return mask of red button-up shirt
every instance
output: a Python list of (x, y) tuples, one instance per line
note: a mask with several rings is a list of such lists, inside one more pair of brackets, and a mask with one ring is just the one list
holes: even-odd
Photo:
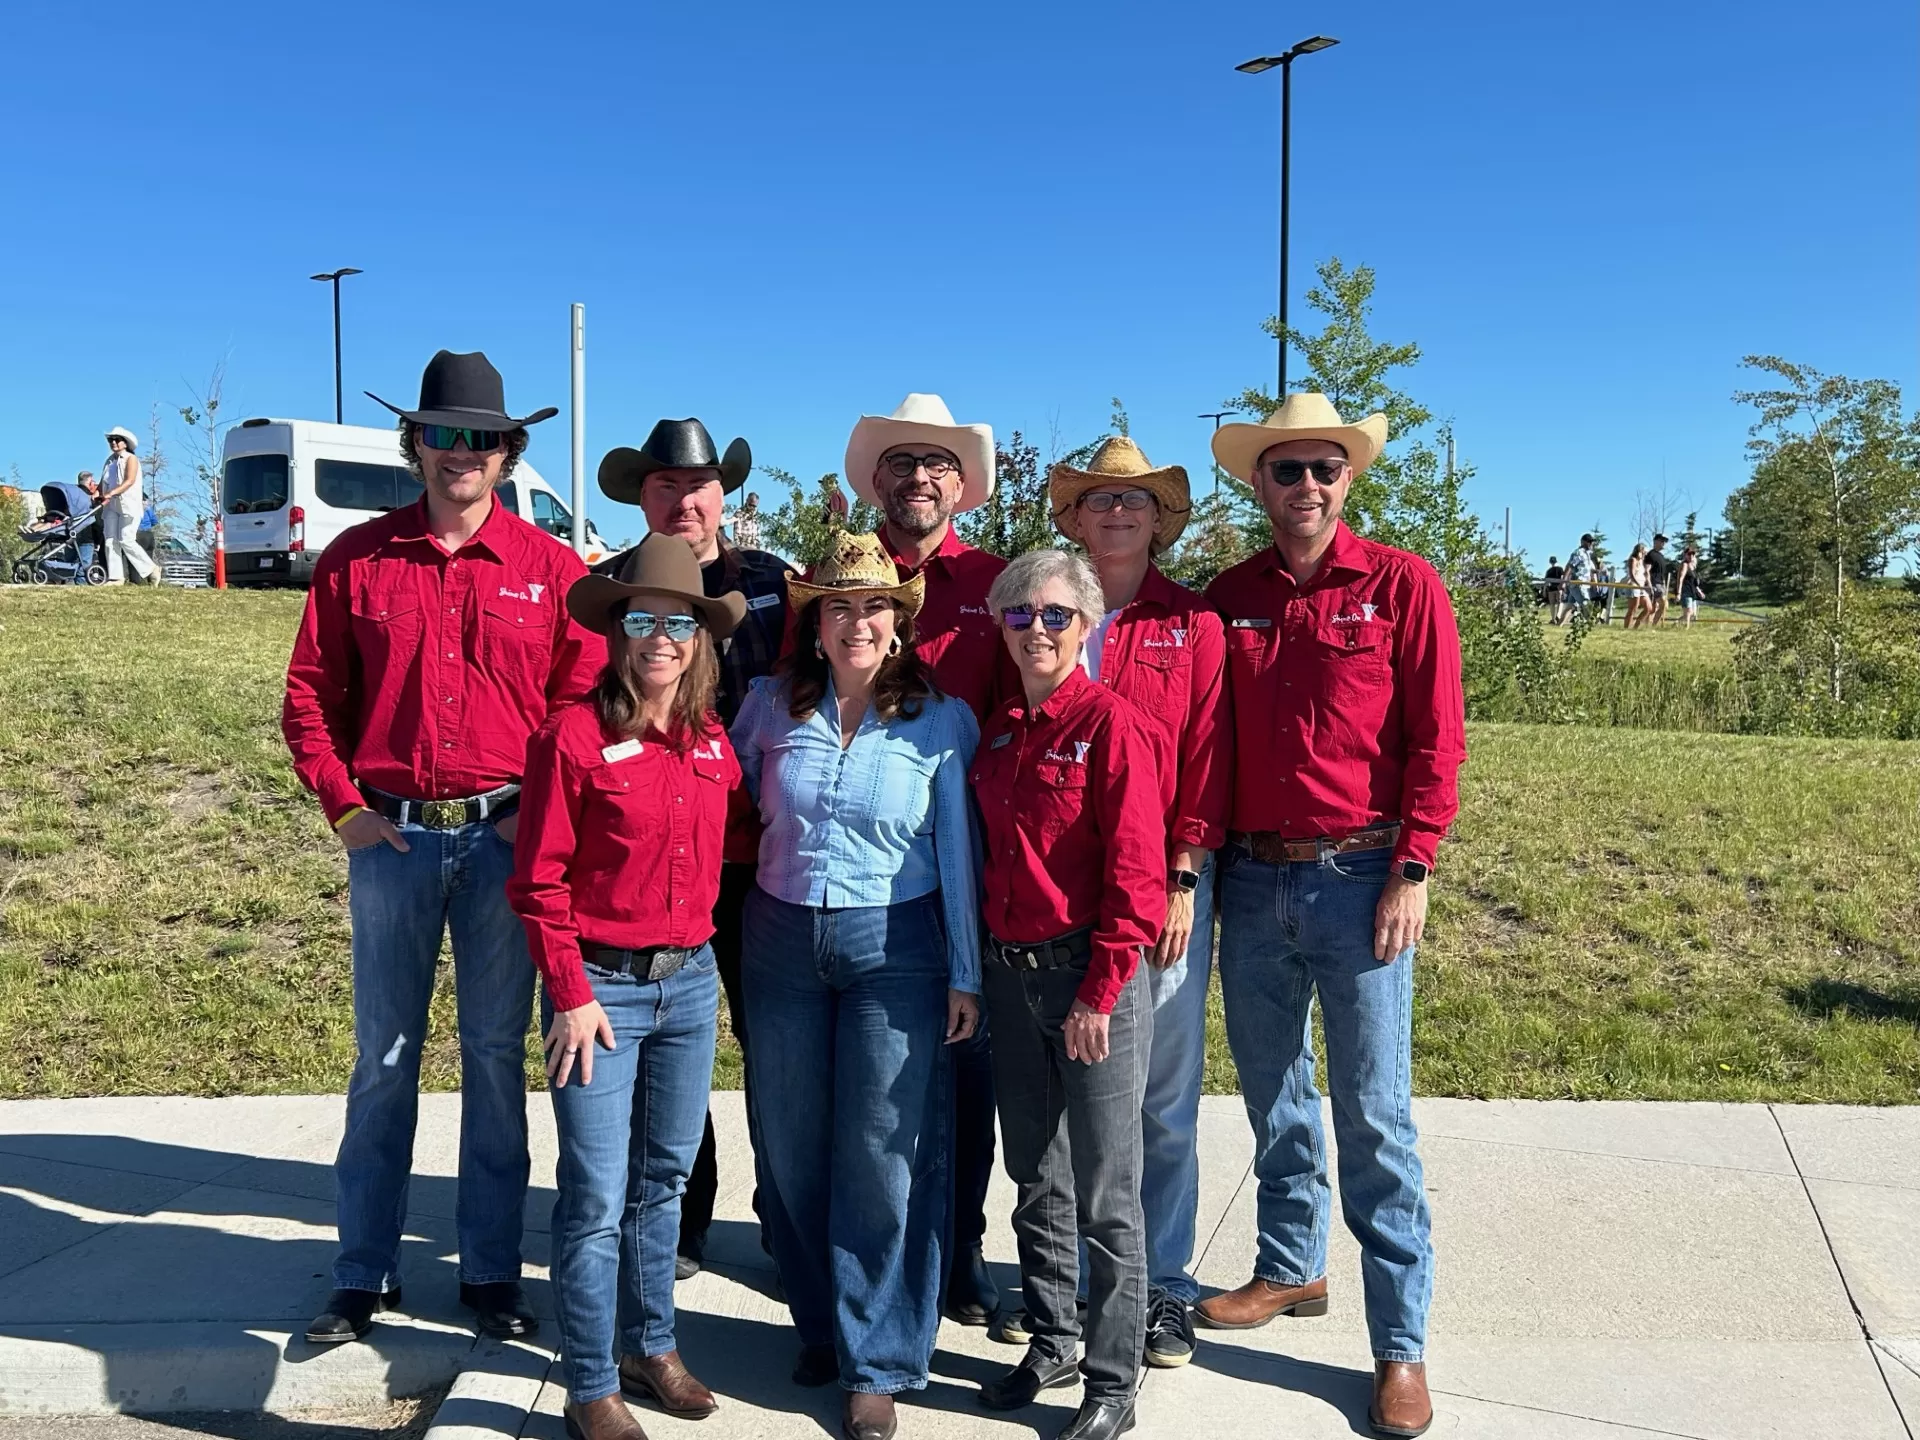
[(730, 795), (739, 786), (741, 770), (716, 716), (706, 737), (682, 751), (651, 732), (642, 740), (624, 740), (603, 731), (595, 708), (590, 702), (561, 709), (533, 736), (529, 749), (508, 899), (525, 924), (531, 953), (556, 1010), (576, 1009), (594, 998), (578, 949), (581, 941), (629, 950), (661, 945), (697, 947), (712, 937)]
[(1098, 666), (1100, 683), (1133, 703), (1147, 720), (1155, 746), (1170, 857), (1176, 848), (1217, 849), (1224, 843), (1231, 784), (1229, 711), (1226, 703), (1225, 634), (1221, 618), (1200, 596), (1172, 581), (1150, 565), (1134, 600), (1120, 610), (1106, 632)]
[[(1008, 562), (1001, 557), (964, 544), (951, 526), (939, 547), (919, 569), (925, 574), (925, 599), (915, 623), (917, 652), (929, 663), (942, 692), (965, 701), (983, 725), (1001, 697), (1019, 691), (1018, 674), (987, 605), (987, 591)], [(893, 550), (881, 531), (902, 580), (916, 572), (912, 559)]]
[(318, 563), (288, 668), (282, 727), (299, 778), (319, 799), (330, 822), (363, 803), (360, 783), (410, 799), (450, 799), (481, 794), (522, 777), (528, 739), (553, 708), (584, 696), (606, 661), (606, 642), (574, 625), (564, 608), (566, 591), (587, 569), (572, 549), (496, 504), (473, 538), (451, 553), (427, 533), (424, 500), (355, 526), (330, 543)]
[(1231, 823), (1235, 830), (1277, 832), (1290, 839), (1339, 836), (1392, 819), (1403, 823), (1394, 858), (1433, 864), (1440, 841), (1458, 810), (1457, 773), (1466, 756), (1459, 636), (1444, 584), (1428, 562), (1416, 555), (1362, 539), (1340, 523), (1316, 575), (1297, 586), (1273, 547), (1222, 573), (1206, 593), (1225, 616), (1236, 757)]
[(1156, 943), (1165, 918), (1168, 889), (1165, 832), (1155, 787), (1138, 783), (1154, 763), (1152, 738), (1135, 709), (1076, 669), (1040, 707), (1028, 712), (1023, 694), (1006, 701), (984, 728), (970, 777), (984, 823), (984, 916), (990, 933), (1005, 944), (1037, 943), (1092, 926), (1092, 957), (1077, 997), (1096, 1011), (1109, 1013), (1140, 962), (1141, 948)]

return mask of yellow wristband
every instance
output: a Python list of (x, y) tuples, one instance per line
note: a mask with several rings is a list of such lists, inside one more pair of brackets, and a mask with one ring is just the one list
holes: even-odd
[(332, 826), (336, 831), (357, 815), (365, 811), (365, 807), (361, 805), (355, 805), (332, 822)]

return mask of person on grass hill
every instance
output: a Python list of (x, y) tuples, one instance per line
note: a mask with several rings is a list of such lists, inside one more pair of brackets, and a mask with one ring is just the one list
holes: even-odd
[(1644, 543), (1636, 542), (1626, 561), (1627, 595), (1628, 602), (1624, 625), (1625, 629), (1632, 630), (1641, 626), (1651, 613), (1652, 607), (1648, 578), (1647, 549)]
[(1645, 563), (1650, 606), (1646, 623), (1657, 630), (1664, 622), (1669, 604), (1669, 590), (1675, 562), (1667, 553), (1665, 548), (1669, 541), (1665, 534), (1656, 534), (1645, 558)]
[(719, 1408), (710, 1390), (689, 1372), (678, 1353), (673, 1292), (682, 1195), (701, 1143), (712, 1076), (719, 990), (711, 937), (729, 803), (741, 771), (714, 709), (719, 648), (747, 614), (739, 592), (708, 598), (693, 550), (682, 540), (655, 533), (629, 552), (616, 577), (590, 575), (570, 587), (566, 608), (581, 627), (606, 637), (607, 663), (588, 702), (558, 710), (530, 743), (510, 900), (523, 918), (533, 959), (543, 978), (542, 1029), (559, 1150), (552, 1234), (554, 1309), (562, 1343), (569, 1431), (583, 1440), (645, 1440), (621, 1393), (651, 1398), (671, 1415), (697, 1420)]
[(1252, 486), (1273, 527), (1274, 546), (1221, 574), (1206, 592), (1225, 617), (1236, 754), (1262, 761), (1237, 767), (1222, 868), (1220, 972), (1227, 1031), (1255, 1141), (1258, 1240), (1253, 1277), (1239, 1288), (1199, 1303), (1195, 1318), (1214, 1329), (1251, 1329), (1282, 1315), (1325, 1314), (1329, 1192), (1310, 1032), (1310, 1001), (1317, 991), (1325, 1035), (1344, 1218), (1359, 1244), (1368, 1330), (1376, 1365), (1370, 1419), (1376, 1434), (1414, 1437), (1432, 1422), (1424, 1359), (1432, 1268), (1429, 1216), (1411, 1104), (1413, 963), (1428, 913), (1428, 884), (1440, 842), (1458, 809), (1457, 773), (1466, 753), (1459, 636), (1444, 583), (1424, 558), (1357, 537), (1340, 518), (1354, 480), (1378, 456), (1388, 437), (1384, 415), (1345, 425), (1324, 395), (1294, 393), (1263, 423), (1222, 426), (1212, 448), (1223, 470)]
[(1694, 548), (1688, 547), (1682, 552), (1677, 575), (1677, 592), (1683, 607), (1683, 627), (1690, 629), (1697, 618), (1699, 606), (1704, 598), (1704, 587), (1700, 584), (1698, 554)]
[[(746, 608), (741, 624), (719, 642), (720, 674), (714, 706), (724, 726), (732, 725), (751, 683), (774, 669), (787, 623), (786, 582), (792, 571), (783, 559), (766, 551), (729, 544), (721, 530), (727, 496), (738, 491), (753, 467), (747, 440), (737, 436), (721, 455), (700, 419), (659, 420), (641, 448), (621, 447), (608, 452), (598, 470), (599, 485), (610, 500), (642, 508), (650, 534), (674, 536), (690, 544), (700, 567), (704, 595), (713, 599), (739, 594)], [(759, 830), (750, 808), (741, 807), (731, 816), (714, 918), (712, 944), (727, 1001), (731, 1028), (744, 1056), (749, 1043), (742, 985), (741, 936), (743, 907), (754, 886)], [(699, 1271), (718, 1194), (717, 1138), (709, 1115), (681, 1211), (677, 1273), (682, 1280)], [(617, 575), (635, 551), (628, 550), (595, 567), (603, 575)]]
[(125, 568), (130, 564), (139, 580), (151, 582), (158, 576), (158, 566), (139, 544), (137, 538), (144, 509), (141, 464), (137, 455), (137, 438), (128, 430), (117, 426), (105, 433), (111, 451), (101, 473), (97, 499), (105, 506), (99, 518), (108, 584), (125, 584)]
[(1550, 623), (1557, 626), (1563, 622), (1565, 601), (1565, 569), (1560, 564), (1557, 556), (1550, 556), (1548, 565), (1543, 573), (1543, 587), (1542, 596), (1549, 610)]
[(1224, 630), (1218, 613), (1199, 596), (1167, 579), (1154, 561), (1178, 540), (1192, 511), (1188, 476), (1181, 466), (1154, 467), (1130, 438), (1118, 435), (1103, 442), (1083, 469), (1058, 464), (1048, 476), (1054, 526), (1085, 549), (1100, 581), (1104, 610), (1081, 650), (1081, 664), (1092, 679), (1136, 705), (1154, 747), (1167, 840), (1167, 921), (1147, 959), (1146, 983), (1153, 1019), (1142, 1120), (1142, 1194), (1149, 1292), (1145, 1363), (1162, 1369), (1187, 1363), (1195, 1346), (1188, 1309), (1200, 1294), (1188, 1268), (1194, 1249), (1200, 1183), (1196, 1135), (1205, 1064), (1205, 1021), (1214, 943), (1214, 854), (1224, 842), (1230, 784)]
[(1583, 534), (1578, 545), (1567, 559), (1564, 572), (1566, 587), (1563, 611), (1555, 623), (1563, 623), (1589, 614), (1590, 583), (1594, 577), (1595, 564), (1592, 552), (1593, 538), (1591, 534)]
[[(845, 457), (845, 476), (856, 494), (887, 516), (880, 533), (900, 579), (923, 576), (926, 596), (915, 626), (919, 653), (930, 667), (940, 692), (964, 701), (981, 722), (1018, 681), (987, 607), (987, 590), (1008, 562), (961, 542), (952, 517), (986, 503), (995, 484), (995, 449), (990, 425), (956, 423), (939, 395), (910, 394), (890, 416), (863, 416), (852, 431)], [(945, 1313), (968, 1326), (988, 1326), (999, 1307), (999, 1294), (984, 1260), (985, 1203), (995, 1152), (993, 1077), (985, 1026), (955, 1051), (952, 1248)]]
[(419, 501), (351, 528), (328, 546), (317, 566), (288, 669), (282, 728), (296, 769), (348, 851), (356, 1055), (336, 1173), (340, 1253), (333, 1267), (334, 1292), (306, 1334), (316, 1344), (363, 1337), (376, 1310), (401, 1306), (399, 1251), (412, 1157), (421, 1051), (443, 933), (452, 932), (462, 1079), (458, 1205), (460, 1295), (488, 1336), (526, 1336), (537, 1327), (520, 1291), (522, 1218), (529, 1171), (523, 1050), (535, 979), (524, 930), (506, 895), (528, 739), (555, 708), (585, 697), (605, 661), (605, 647), (568, 619), (563, 598), (587, 568), (569, 548), (496, 503), (494, 489), (507, 479), (528, 444), (527, 427), (558, 413), (552, 406), (520, 419), (507, 414), (501, 377), (483, 354), (438, 353), (424, 370), (417, 410), (373, 398), (400, 416), (399, 451), (425, 491)]

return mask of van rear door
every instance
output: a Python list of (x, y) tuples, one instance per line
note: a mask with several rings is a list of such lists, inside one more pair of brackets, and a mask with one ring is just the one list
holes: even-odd
[(291, 494), (291, 458), (284, 450), (230, 455), (224, 464), (222, 479), (223, 522), (229, 570), (243, 575), (256, 565), (266, 570), (284, 569), (289, 544), (288, 523)]

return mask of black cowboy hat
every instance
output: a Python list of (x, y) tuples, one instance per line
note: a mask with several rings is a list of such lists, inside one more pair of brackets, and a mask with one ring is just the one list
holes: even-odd
[(735, 590), (714, 598), (705, 594), (701, 568), (690, 543), (675, 536), (650, 534), (625, 554), (615, 575), (589, 574), (574, 582), (565, 599), (570, 616), (584, 628), (611, 637), (617, 625), (616, 611), (624, 611), (625, 602), (640, 594), (664, 594), (685, 602), (719, 641), (727, 638), (745, 617), (745, 597)]
[(607, 453), (598, 469), (599, 486), (608, 497), (623, 504), (639, 504), (641, 487), (646, 477), (659, 470), (711, 468), (719, 470), (723, 493), (737, 489), (752, 469), (752, 453), (745, 438), (736, 437), (720, 457), (705, 425), (697, 418), (658, 421), (642, 448), (620, 447)]
[(546, 407), (520, 419), (511, 417), (505, 412), (503, 379), (483, 352), (457, 353), (442, 349), (432, 358), (423, 372), (418, 410), (407, 411), (369, 392), (362, 392), (411, 423), (495, 430), (515, 430), (543, 421), (559, 413), (557, 407)]

